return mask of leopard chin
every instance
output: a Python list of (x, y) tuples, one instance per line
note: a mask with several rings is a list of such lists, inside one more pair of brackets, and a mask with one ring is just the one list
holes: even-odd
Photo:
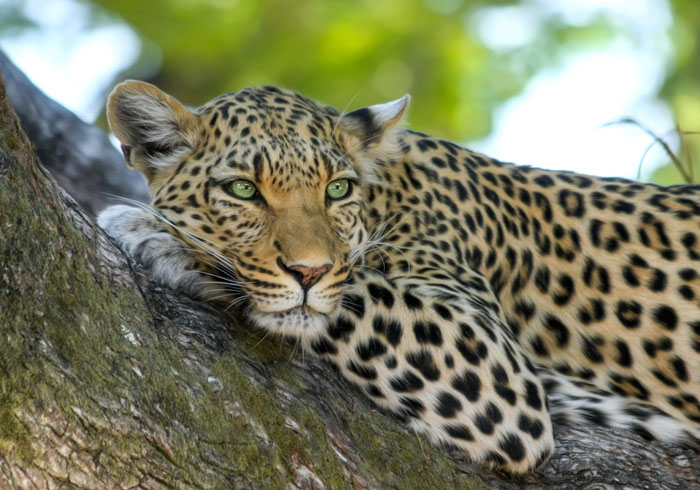
[(327, 316), (318, 312), (307, 305), (299, 306), (280, 312), (275, 312), (271, 313), (252, 310), (248, 313), (248, 318), (257, 326), (276, 334), (293, 337), (300, 339), (312, 339), (321, 335), (327, 331), (329, 320)]

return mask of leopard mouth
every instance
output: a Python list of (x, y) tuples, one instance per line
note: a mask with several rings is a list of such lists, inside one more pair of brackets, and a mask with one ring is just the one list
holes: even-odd
[[(220, 282), (223, 288), (234, 298), (240, 298), (240, 300), (234, 299), (237, 305), (237, 309), (242, 308), (246, 311), (255, 312), (262, 314), (274, 315), (279, 317), (290, 316), (323, 316), (328, 314), (328, 311), (322, 311), (312, 306), (309, 300), (309, 289), (303, 289), (297, 303), (285, 309), (272, 307), (264, 308), (260, 308), (256, 296), (255, 292), (247, 291), (236, 284), (240, 282), (235, 272), (228, 268), (219, 265), (216, 269), (216, 273), (222, 280)], [(330, 310), (335, 309), (331, 305)]]
[(275, 312), (265, 312), (260, 310), (252, 309), (248, 312), (248, 317), (257, 325), (269, 331), (283, 335), (305, 339), (310, 339), (325, 332), (328, 324), (328, 317), (307, 305), (300, 305), (286, 310)]

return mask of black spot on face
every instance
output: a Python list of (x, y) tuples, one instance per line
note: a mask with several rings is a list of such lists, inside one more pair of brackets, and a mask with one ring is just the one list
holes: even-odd
[(372, 322), (373, 331), (378, 334), (385, 334), (386, 332), (386, 323), (383, 317), (379, 315), (375, 315)]
[(260, 181), (262, 176), (262, 171), (263, 167), (262, 162), (262, 156), (259, 152), (254, 155), (253, 160), (253, 167), (256, 178), (256, 180)]
[(478, 366), (480, 362), (480, 358), (476, 351), (472, 347), (466, 343), (462, 339), (458, 339), (455, 345), (464, 359), (474, 366)]
[(492, 375), (496, 383), (503, 384), (508, 384), (509, 379), (507, 374), (503, 366), (499, 363), (495, 363), (491, 369)]
[(427, 139), (422, 139), (417, 141), (416, 144), (421, 152), (425, 152), (431, 149), (437, 149), (437, 144), (433, 141), (429, 139), (425, 138)]
[(461, 321), (458, 325), (461, 334), (465, 339), (469, 340), (474, 338), (475, 336), (474, 330), (468, 325), (465, 323), (461, 323)]
[(496, 405), (491, 402), (487, 402), (486, 409), (485, 413), (489, 420), (494, 424), (498, 424), (502, 422), (503, 417), (501, 412)]

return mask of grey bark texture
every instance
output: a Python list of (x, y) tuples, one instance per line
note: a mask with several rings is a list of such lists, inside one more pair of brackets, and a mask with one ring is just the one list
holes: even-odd
[[(24, 134), (9, 102), (21, 97), (41, 106), (43, 100), (27, 80), (7, 90), (0, 80), (0, 488), (399, 488), (403, 489), (492, 488), (656, 488), (691, 489), (700, 487), (700, 455), (691, 450), (646, 443), (632, 434), (592, 427), (556, 427), (557, 449), (554, 458), (538, 472), (518, 478), (473, 467), (456, 453), (436, 447), (403, 429), (392, 417), (382, 413), (329, 367), (277, 339), (266, 338), (231, 315), (151, 284), (143, 271), (131, 263), (76, 202), (62, 190), (40, 163), (36, 148)], [(63, 152), (51, 163), (54, 175), (81, 175), (80, 188), (92, 190), (93, 211), (101, 207), (102, 180), (88, 170), (100, 155), (85, 156), (83, 135), (96, 130), (73, 120), (69, 134), (53, 135), (41, 141), (59, 141)], [(55, 104), (35, 110), (24, 108), (23, 127), (43, 126), (42, 133), (64, 130), (50, 123), (53, 117), (65, 118), (65, 110)], [(119, 180), (122, 162), (105, 173)]]

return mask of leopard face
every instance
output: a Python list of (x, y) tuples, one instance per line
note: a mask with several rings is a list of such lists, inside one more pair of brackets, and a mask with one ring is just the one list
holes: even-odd
[[(362, 113), (341, 117), (334, 109), (322, 106), (300, 95), (272, 87), (251, 88), (217, 98), (192, 112), (148, 83), (129, 82), (116, 89), (107, 108), (112, 129), (121, 140), (127, 163), (147, 176), (153, 209), (168, 222), (197, 259), (197, 267), (212, 278), (202, 296), (235, 305), (245, 301), (250, 317), (260, 325), (286, 335), (312, 335), (326, 327), (326, 317), (336, 306), (351, 270), (351, 259), (368, 240), (363, 194), (371, 169), (363, 164), (368, 149), (362, 129)], [(398, 119), (406, 104), (396, 104), (386, 119)], [(150, 111), (147, 119), (139, 111)]]

